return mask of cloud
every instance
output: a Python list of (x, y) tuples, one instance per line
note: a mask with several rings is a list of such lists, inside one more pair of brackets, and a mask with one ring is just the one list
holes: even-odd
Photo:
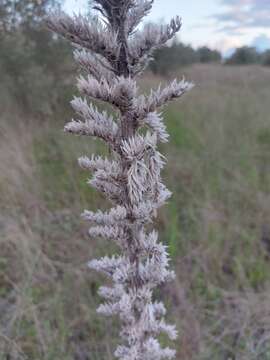
[(225, 37), (211, 43), (212, 47), (213, 48), (218, 50), (226, 57), (227, 57), (233, 52), (235, 48), (242, 46), (242, 44), (240, 40), (236, 37)]
[(241, 31), (247, 28), (266, 28), (270, 29), (270, 0), (222, 0), (221, 2), (224, 7), (224, 12), (213, 15), (218, 24), (221, 31), (229, 32), (233, 33)]

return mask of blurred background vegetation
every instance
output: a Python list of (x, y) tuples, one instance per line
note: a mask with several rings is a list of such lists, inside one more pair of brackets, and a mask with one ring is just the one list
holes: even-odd
[[(164, 113), (172, 141), (160, 149), (169, 159), (164, 175), (165, 181), (173, 192), (173, 198), (159, 214), (158, 223), (161, 238), (168, 245), (177, 274), (176, 281), (160, 289), (156, 296), (164, 300), (170, 310), (168, 316), (176, 321), (180, 334), (176, 344), (179, 360), (270, 360), (270, 124), (269, 120), (270, 88), (270, 51), (258, 54), (254, 48), (245, 47), (238, 49), (226, 60), (222, 59), (221, 54), (206, 47), (194, 49), (177, 41), (155, 52), (155, 57), (140, 84), (145, 91), (176, 76), (183, 76), (195, 82), (196, 88), (182, 100), (171, 105)], [(50, 0), (3, 0), (0, 4), (0, 111), (0, 242), (0, 359), (7, 360), (100, 360), (113, 358), (113, 350), (118, 340), (118, 320), (104, 319), (96, 314), (95, 309), (100, 300), (97, 295), (97, 288), (104, 280), (88, 270), (85, 264), (89, 259), (116, 251), (112, 246), (99, 239), (88, 239), (87, 224), (81, 223), (79, 214), (85, 208), (105, 208), (109, 204), (86, 184), (87, 174), (79, 169), (76, 160), (80, 155), (109, 152), (102, 144), (88, 139), (70, 137), (62, 132), (63, 125), (72, 115), (68, 102), (76, 92), (75, 81), (77, 70), (73, 62), (70, 45), (45, 30), (42, 21), (48, 8), (62, 5)]]

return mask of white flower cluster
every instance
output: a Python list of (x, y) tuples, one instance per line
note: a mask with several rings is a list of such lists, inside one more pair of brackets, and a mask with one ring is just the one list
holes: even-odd
[(111, 31), (107, 32), (104, 24), (96, 17), (87, 18), (79, 15), (72, 17), (62, 12), (57, 12), (50, 15), (47, 20), (47, 26), (53, 31), (61, 35), (71, 41), (71, 42), (102, 56), (106, 59), (113, 61), (117, 58), (119, 52), (119, 48), (117, 40), (117, 34)]
[[(169, 257), (165, 246), (158, 241), (158, 235), (156, 231), (149, 232), (149, 227), (157, 213), (158, 208), (164, 204), (171, 194), (162, 182), (161, 171), (165, 164), (165, 158), (157, 151), (158, 142), (167, 142), (169, 137), (161, 115), (157, 110), (168, 102), (181, 96), (193, 86), (184, 80), (177, 82), (176, 80), (163, 89), (152, 90), (148, 96), (138, 96), (135, 75), (143, 69), (155, 48), (161, 46), (178, 32), (182, 24), (178, 17), (167, 26), (148, 25), (141, 30), (136, 29), (140, 22), (151, 10), (153, 0), (94, 0), (94, 7), (100, 14), (100, 20), (96, 17), (90, 20), (79, 16), (72, 18), (62, 13), (50, 16), (47, 21), (49, 28), (73, 42), (76, 47), (74, 54), (76, 61), (88, 76), (78, 78), (78, 88), (82, 96), (73, 99), (71, 104), (79, 118), (68, 123), (65, 127), (65, 131), (78, 135), (86, 135), (99, 138), (106, 142), (111, 149), (112, 159), (97, 156), (79, 158), (80, 166), (92, 173), (89, 183), (108, 198), (114, 206), (106, 212), (85, 210), (81, 216), (91, 224), (89, 235), (114, 241), (119, 247), (120, 255), (90, 261), (88, 266), (105, 274), (111, 279), (111, 287), (100, 287), (99, 294), (106, 300), (97, 310), (104, 315), (118, 315), (122, 325), (120, 336), (123, 342), (115, 351), (115, 356), (122, 360), (147, 360), (172, 359), (175, 354), (174, 350), (161, 347), (157, 339), (159, 333), (166, 333), (171, 340), (176, 338), (177, 333), (174, 326), (166, 324), (164, 317), (166, 313), (164, 305), (153, 301), (153, 291), (155, 287), (173, 278), (174, 274), (169, 268)], [(88, 103), (84, 97), (111, 104), (117, 113), (115, 117)], [(146, 132), (137, 131), (142, 127), (148, 128)]]
[(152, 24), (147, 24), (141, 32), (137, 32), (131, 40), (130, 43), (130, 58), (131, 56), (133, 66), (138, 63), (142, 63), (141, 62), (143, 58), (147, 63), (147, 58), (153, 51), (157, 47), (164, 44), (169, 40), (180, 30), (181, 26), (181, 21), (179, 17), (176, 17), (176, 19), (172, 19), (170, 24), (166, 26), (162, 25)]
[(99, 112), (92, 104), (88, 105), (86, 101), (81, 98), (75, 98), (71, 103), (72, 107), (76, 112), (84, 121), (78, 120), (73, 120), (65, 125), (64, 131), (79, 135), (85, 135), (98, 137), (108, 142), (113, 146), (115, 144), (118, 133), (118, 126), (114, 121), (112, 116), (108, 116), (105, 111)]
[(127, 15), (125, 26), (126, 26), (126, 30), (128, 34), (132, 34), (132, 33), (140, 23), (143, 18), (149, 13), (152, 7), (154, 0), (137, 0), (134, 4), (134, 6), (130, 8), (130, 9)]

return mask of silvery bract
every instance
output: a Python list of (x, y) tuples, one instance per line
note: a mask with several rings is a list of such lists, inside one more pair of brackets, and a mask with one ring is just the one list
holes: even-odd
[[(175, 339), (177, 334), (174, 326), (166, 323), (164, 319), (166, 311), (162, 303), (154, 302), (152, 294), (155, 287), (173, 278), (174, 274), (169, 268), (169, 259), (165, 246), (158, 241), (158, 232), (147, 230), (157, 212), (158, 208), (164, 204), (171, 194), (162, 182), (160, 174), (166, 160), (157, 150), (158, 142), (167, 142), (169, 137), (159, 109), (171, 100), (178, 98), (191, 89), (192, 85), (184, 80), (174, 81), (166, 87), (151, 91), (149, 95), (139, 95), (135, 77), (145, 69), (151, 57), (153, 50), (163, 45), (181, 29), (181, 23), (179, 17), (174, 18), (169, 25), (147, 25), (138, 30), (137, 26), (151, 9), (153, 1), (141, 0), (94, 0), (94, 7), (100, 16), (85, 17), (79, 16), (71, 17), (61, 12), (48, 16), (47, 23), (49, 28), (72, 42), (75, 47), (74, 56), (76, 61), (87, 75), (78, 77), (78, 89), (82, 96), (74, 98), (71, 104), (77, 116), (65, 126), (65, 131), (78, 135), (92, 136), (104, 140), (111, 149), (112, 159), (104, 158), (99, 156), (83, 157), (79, 159), (80, 166), (94, 174), (88, 182), (105, 195), (114, 205), (108, 212), (94, 212), (86, 210), (81, 216), (92, 224), (88, 234), (92, 236), (100, 236), (115, 242), (120, 247), (120, 255), (89, 261), (89, 267), (99, 271), (111, 278), (112, 287), (100, 287), (99, 294), (104, 298), (104, 302), (97, 311), (105, 315), (118, 315), (120, 319), (122, 344), (115, 350), (115, 356), (123, 360), (156, 360), (174, 357), (175, 351), (168, 348), (162, 348), (157, 338), (161, 332), (166, 333), (170, 339)], [(112, 105), (116, 113), (112, 116), (88, 102), (93, 99)], [(146, 128), (144, 132), (138, 131), (142, 128)]]

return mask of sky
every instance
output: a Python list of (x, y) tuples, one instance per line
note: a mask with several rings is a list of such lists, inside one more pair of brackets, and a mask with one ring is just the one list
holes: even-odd
[[(182, 41), (196, 47), (205, 45), (219, 50), (225, 55), (237, 47), (245, 45), (255, 46), (262, 51), (270, 47), (270, 0), (155, 0), (152, 11), (146, 20), (168, 22), (174, 15), (180, 15), (183, 23), (182, 29), (179, 36)], [(87, 0), (65, 0), (65, 10), (70, 13), (75, 12), (85, 12), (87, 7)]]

